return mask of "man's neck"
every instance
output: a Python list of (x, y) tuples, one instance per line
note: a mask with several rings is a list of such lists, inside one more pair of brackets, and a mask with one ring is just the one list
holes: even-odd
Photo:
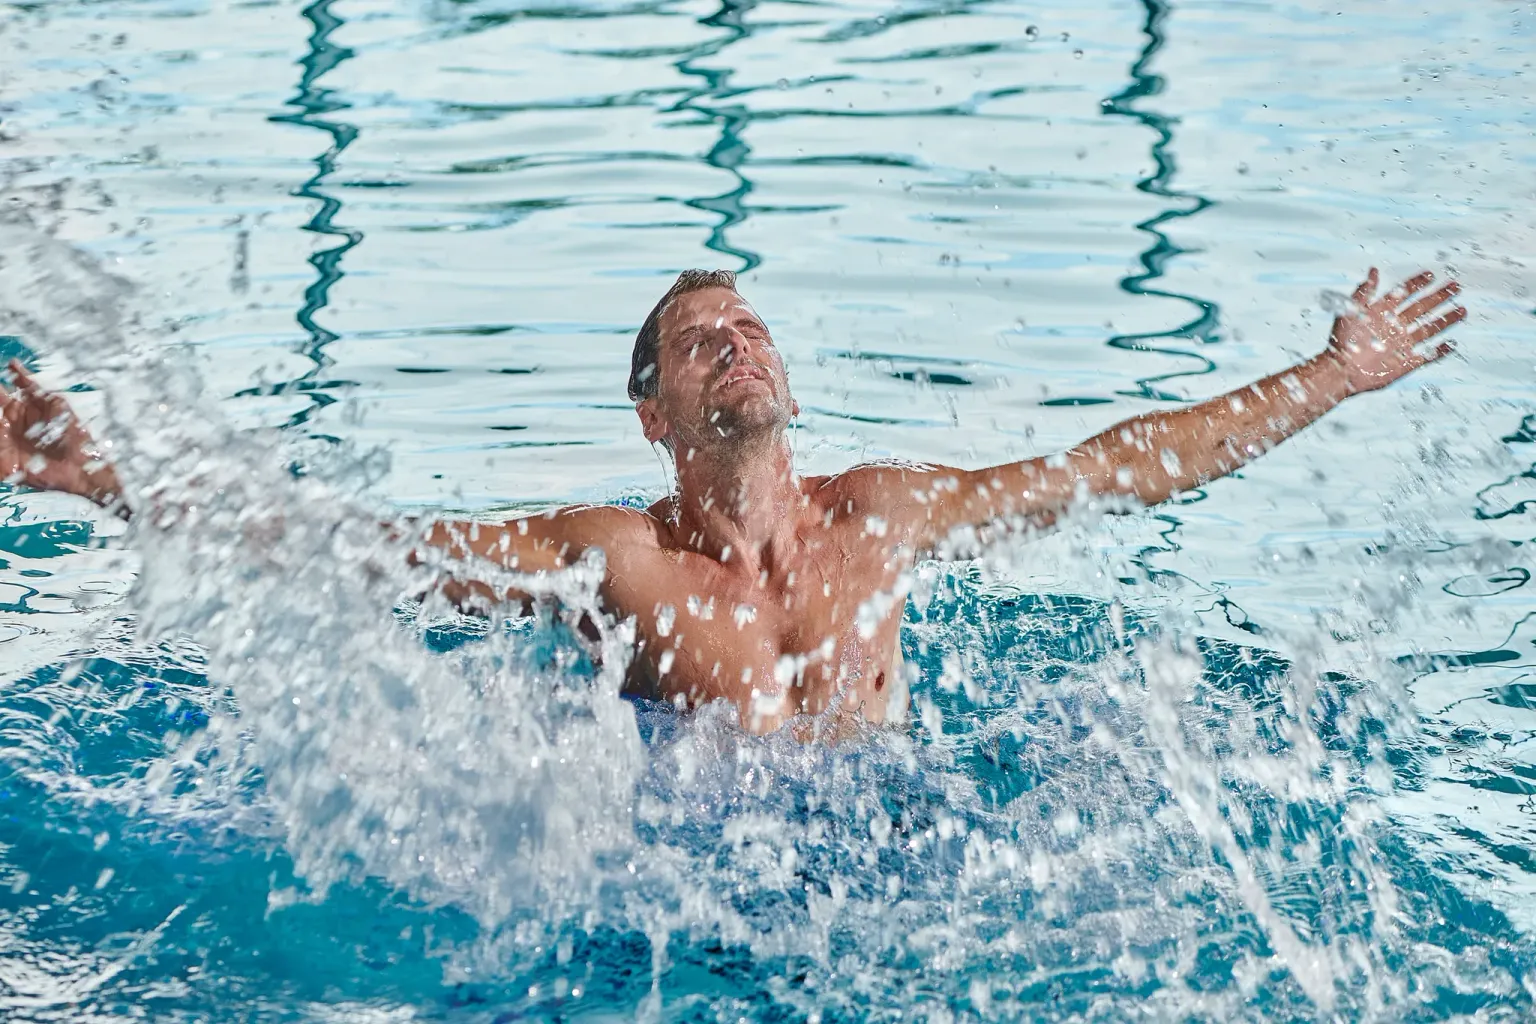
[(706, 451), (695, 448), (690, 459), (685, 449), (676, 459), (679, 490), (677, 536), (680, 544), (726, 563), (743, 562), (755, 566), (790, 533), (801, 503), (801, 492), (788, 445), (781, 435), (759, 446), (732, 446)]

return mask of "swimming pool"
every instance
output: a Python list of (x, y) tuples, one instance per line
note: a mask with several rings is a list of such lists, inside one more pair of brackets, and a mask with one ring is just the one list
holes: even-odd
[[(0, 7), (2, 335), (115, 431), (144, 483), (178, 473), (208, 497), (204, 518), (133, 534), (64, 497), (4, 496), (0, 1007), (14, 1020), (238, 1020), (1527, 1019), (1533, 996), (1530, 559), (1532, 179), (1536, 19), (1528, 5), (828, 3), (143, 2)], [(834, 750), (743, 737), (711, 710), (689, 719), (620, 700), (612, 672), (588, 664), (558, 618), (495, 627), (390, 614), (405, 570), (373, 560), (379, 511), (443, 506), (484, 513), (657, 496), (667, 485), (622, 393), (633, 327), (681, 266), (734, 268), (778, 338), (803, 410), (794, 437), (806, 472), (886, 455), (974, 465), (1060, 448), (1127, 415), (1235, 387), (1323, 344), (1325, 291), (1345, 290), (1369, 267), (1455, 269), (1475, 316), (1456, 332), (1465, 355), (1346, 408), (1257, 464), (1176, 504), (919, 574), (902, 643), (921, 672), (911, 730)], [(289, 543), (274, 550), (238, 514), (281, 507)]]

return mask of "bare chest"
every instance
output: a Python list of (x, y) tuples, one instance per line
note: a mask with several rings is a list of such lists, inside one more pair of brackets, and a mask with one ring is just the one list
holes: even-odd
[(794, 551), (771, 571), (748, 572), (693, 553), (661, 550), (634, 566), (614, 567), (606, 596), (614, 614), (635, 619), (638, 646), (630, 672), (630, 688), (646, 696), (697, 705), (722, 698), (735, 703), (748, 727), (764, 732), (793, 717), (839, 708), (876, 722), (884, 720), (888, 695), (898, 687), (901, 576), (910, 564), (894, 547), (832, 536)]

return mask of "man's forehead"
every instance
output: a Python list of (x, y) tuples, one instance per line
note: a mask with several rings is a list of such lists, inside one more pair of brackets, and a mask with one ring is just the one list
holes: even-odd
[(709, 288), (691, 292), (678, 297), (668, 312), (679, 326), (685, 326), (710, 318), (744, 313), (756, 319), (760, 319), (751, 305), (735, 291), (727, 288)]

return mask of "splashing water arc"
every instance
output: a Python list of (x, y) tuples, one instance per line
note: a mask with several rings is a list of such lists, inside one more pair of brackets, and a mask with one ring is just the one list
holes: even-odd
[[(239, 718), (215, 714), (207, 729), (208, 750), (176, 749), (155, 772), (165, 798), (188, 768), (202, 777), (171, 804), (230, 796), (206, 787), (234, 786), (258, 767), (294, 861), (307, 881), (320, 890), (346, 873), (351, 858), (408, 889), (462, 899), (491, 919), (505, 916), (519, 899), (556, 900), (541, 881), (579, 901), (587, 883), (579, 850), (602, 851), (618, 808), (627, 805), (638, 762), (638, 739), (612, 669), (582, 689), (583, 719), (563, 714), (560, 680), (525, 672), (492, 645), (460, 656), (476, 669), (435, 658), (394, 625), (391, 610), (408, 589), (406, 543), (387, 539), (378, 513), (349, 496), (350, 475), (366, 473), (366, 458), (335, 479), (290, 473), (277, 442), (233, 431), (207, 406), (194, 373), (130, 345), (121, 320), (129, 291), (77, 252), (40, 234), (14, 212), (2, 224), (7, 252), (23, 253), (34, 280), (22, 283), (23, 295), (67, 297), (68, 306), (17, 319), (38, 340), (64, 350), (109, 396), (107, 420), (132, 497), (158, 514), (126, 538), (142, 559), (134, 604), (143, 638), (191, 637), (207, 652), (207, 673), (234, 692)], [(575, 608), (591, 607), (591, 581), (574, 573), (563, 596)], [(557, 771), (561, 750), (595, 748), (611, 754), (603, 763), (572, 757)], [(324, 600), (297, 602), (290, 593), (295, 579)], [(509, 858), (525, 870), (505, 878), (495, 863)], [(620, 652), (625, 634), (616, 629), (608, 644)], [(302, 517), (306, 509), (325, 510), (311, 522)]]
[[(1085, 511), (1056, 536), (919, 565), (907, 587), (901, 645), (912, 672), (912, 722), (837, 745), (745, 733), (722, 705), (689, 713), (620, 695), (636, 631), (599, 607), (600, 554), (548, 580), (505, 576), (535, 594), (533, 615), (475, 620), (433, 591), (440, 566), (411, 564), (415, 533), (442, 507), (506, 516), (577, 500), (645, 502), (661, 494), (620, 394), (633, 325), (678, 262), (730, 261), (782, 336), (804, 411), (795, 442), (807, 468), (866, 458), (1002, 459), (1166, 406), (1269, 358), (1250, 338), (1297, 312), (1275, 346), (1319, 343), (1361, 239), (1413, 234), (1382, 215), (1380, 169), (1398, 138), (1340, 132), (1337, 146), (1279, 155), (1331, 127), (1272, 81), (1321, 23), (1363, 33), (1358, 15), (1300, 8), (1275, 15), (1281, 42), (1208, 13), (1160, 3), (880, 10), (594, 5), (539, 9), (499, 0), (409, 6), (318, 2), (180, 13), (202, 49), (140, 45), (134, 3), (25, 12), (0, 35), (51, 53), (73, 18), (100, 17), (83, 46), (123, 50), (121, 78), (93, 87), (102, 123), (156, 150), (123, 159), (110, 132), (87, 170), (52, 154), (0, 171), (0, 340), (79, 404), (117, 465), (136, 511), (128, 525), (66, 498), (0, 494), (0, 1017), (22, 1021), (1528, 1020), (1536, 1002), (1528, 798), (1530, 399), (1501, 385), (1524, 356), (1529, 299), (1502, 260), (1446, 249), (1493, 310), (1466, 335), (1484, 347), (1423, 390), (1398, 389), (1206, 491), (1113, 522)], [(1461, 75), (1454, 87), (1529, 127), (1502, 97), (1514, 77), (1421, 57), (1408, 27), (1371, 25), (1391, 82), (1353, 66), (1310, 88), (1363, 94)], [(268, 147), (244, 182), (175, 148), (176, 136), (225, 131), (194, 96)], [(16, 136), (28, 147), (69, 132), (49, 60), (27, 56)], [(1414, 260), (1455, 245), (1463, 216), (1421, 199)], [(1275, 126), (1190, 92), (1218, 71), (1234, 94), (1275, 103)], [(1465, 13), (1478, 32), (1526, 41), (1531, 29), (1508, 12)], [(1465, 196), (1433, 158), (1409, 188)], [(1460, 111), (1435, 114), (1469, 133), (1497, 131)], [(1495, 216), (1477, 226), (1489, 243), (1519, 234)]]
[[(245, 843), (277, 842), (292, 860), (296, 889), (274, 889), (267, 900), (326, 901), (333, 887), (386, 883), (417, 903), (470, 913), (482, 936), (453, 955), (492, 972), (533, 934), (602, 927), (744, 945), (760, 963), (886, 958), (914, 948), (967, 965), (1008, 957), (1049, 963), (1055, 931), (1147, 953), (1146, 973), (1217, 905), (1223, 919), (1251, 921), (1254, 948), (1230, 970), (1283, 972), (1303, 1002), (1327, 1010), (1341, 998), (1380, 1006), (1404, 997), (1380, 984), (1403, 945), (1401, 895), (1375, 839), (1380, 816), (1369, 797), (1373, 757), (1359, 755), (1392, 713), (1345, 679), (1317, 691), (1308, 671), (1219, 645), (1183, 647), (1118, 611), (989, 589), (975, 576), (927, 573), (909, 627), (917, 663), (938, 665), (936, 692), (919, 700), (932, 737), (925, 745), (895, 734), (852, 756), (739, 736), (723, 714), (705, 712), (685, 728), (665, 710), (642, 713), (643, 746), (631, 707), (618, 698), (625, 632), (606, 634), (607, 668), (584, 672), (531, 636), (490, 637), (442, 656), (393, 623), (391, 609), (411, 585), (402, 546), (380, 530), (378, 512), (350, 497), (354, 473), (293, 475), (276, 440), (230, 430), (206, 404), (195, 376), (132, 341), (127, 287), (13, 211), (0, 225), (6, 252), (24, 253), (32, 277), (6, 298), (7, 326), (68, 354), (80, 373), (100, 382), (132, 495), (165, 510), (124, 538), (142, 560), (132, 599), (139, 640), (162, 662), (182, 636), (197, 641), (196, 669), (216, 687), (180, 686), (179, 698), (200, 704), (204, 725), (92, 795), (165, 828), (234, 829)], [(592, 609), (592, 580), (577, 573), (560, 596), (569, 607)], [(1020, 908), (1019, 925), (993, 936), (986, 907)], [(896, 993), (922, 975), (901, 968), (879, 983)], [(1068, 910), (1109, 899), (1110, 917)], [(293, 601), (294, 579), (326, 601)]]

